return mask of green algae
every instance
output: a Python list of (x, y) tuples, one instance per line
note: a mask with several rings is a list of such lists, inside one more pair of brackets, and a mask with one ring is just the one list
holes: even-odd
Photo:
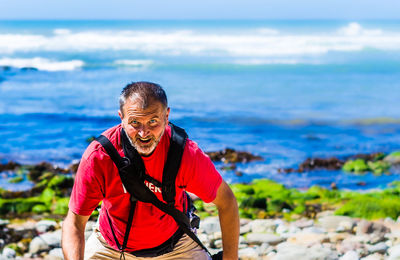
[(374, 159), (370, 161), (366, 161), (360, 158), (359, 158), (355, 160), (349, 160), (343, 165), (342, 170), (348, 172), (353, 172), (357, 174), (363, 174), (369, 171), (373, 173), (373, 174), (380, 175), (389, 171), (391, 164), (388, 162), (383, 160), (384, 156), (379, 154)]
[(331, 190), (317, 186), (313, 186), (305, 191), (287, 188), (283, 185), (270, 180), (263, 179), (261, 180), (256, 180), (249, 184), (235, 184), (231, 185), (238, 202), (240, 217), (253, 218), (283, 217), (290, 220), (293, 216), (299, 216), (315, 217), (318, 212), (324, 210), (334, 210), (336, 215), (343, 215), (368, 219), (375, 219), (389, 217), (395, 219), (400, 216), (400, 201), (398, 198), (400, 194), (400, 182), (393, 182), (391, 186), (385, 190), (363, 193), (352, 191)]
[(24, 180), (23, 176), (17, 176), (8, 180), (9, 183), (19, 183), (23, 181)]

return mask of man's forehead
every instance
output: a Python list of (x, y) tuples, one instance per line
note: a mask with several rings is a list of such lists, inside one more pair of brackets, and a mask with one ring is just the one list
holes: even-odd
[(128, 116), (156, 116), (160, 115), (163, 111), (163, 105), (159, 102), (157, 101), (149, 103), (147, 107), (143, 108), (141, 102), (129, 101), (124, 105), (124, 109)]

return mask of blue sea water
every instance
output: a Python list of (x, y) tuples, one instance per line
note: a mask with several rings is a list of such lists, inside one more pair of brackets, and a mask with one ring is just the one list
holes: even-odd
[[(346, 157), (357, 153), (388, 152), (400, 149), (400, 21), (316, 21), (0, 21), (0, 141), (0, 162), (12, 160), (22, 163), (48, 161), (61, 165), (67, 165), (79, 159), (87, 145), (86, 139), (118, 123), (118, 96), (123, 86), (130, 82), (144, 80), (159, 83), (166, 89), (171, 109), (171, 121), (185, 128), (191, 137), (205, 151), (219, 150), (228, 147), (252, 152), (263, 157), (265, 161), (237, 165), (243, 176), (239, 177), (232, 172), (220, 172), (230, 182), (248, 182), (255, 178), (268, 177), (292, 187), (304, 188), (314, 184), (328, 186), (334, 181), (339, 188), (358, 189), (382, 188), (399, 177), (395, 169), (391, 175), (376, 176), (369, 174), (358, 176), (338, 171), (319, 171), (289, 175), (278, 173), (278, 168), (295, 167), (308, 157)], [(358, 182), (364, 182), (366, 186), (357, 186)]]

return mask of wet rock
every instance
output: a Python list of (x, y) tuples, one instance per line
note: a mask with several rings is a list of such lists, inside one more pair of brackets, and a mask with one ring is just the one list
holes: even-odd
[(226, 163), (247, 163), (247, 162), (263, 160), (263, 158), (259, 156), (254, 155), (248, 152), (241, 151), (237, 151), (233, 149), (229, 148), (220, 151), (212, 152), (208, 152), (206, 153), (210, 158), (213, 161), (220, 161)]
[(350, 157), (348, 158), (351, 159), (361, 159), (365, 161), (373, 161), (383, 159), (385, 155), (384, 154), (380, 152), (375, 152), (377, 153), (363, 154), (357, 154)]
[(339, 170), (343, 166), (344, 162), (335, 157), (325, 159), (323, 158), (310, 158), (306, 159), (303, 163), (301, 163), (298, 170), (299, 172), (303, 172), (318, 169)]
[(0, 172), (10, 170), (14, 170), (22, 165), (20, 165), (20, 164), (13, 161), (9, 161), (8, 163), (4, 164), (0, 164)]
[(303, 162), (299, 165), (298, 169), (292, 168), (279, 169), (278, 172), (288, 173), (297, 172), (306, 172), (314, 170), (322, 169), (333, 170), (340, 170), (345, 162), (335, 157), (330, 157), (332, 158), (308, 158)]

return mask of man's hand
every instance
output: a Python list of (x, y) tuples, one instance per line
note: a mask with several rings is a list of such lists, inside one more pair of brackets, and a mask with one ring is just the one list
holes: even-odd
[(238, 252), (239, 230), (239, 216), (237, 202), (235, 197), (232, 191), (226, 182), (223, 180), (217, 192), (216, 198), (213, 202), (217, 207), (219, 214), (219, 216), (222, 234), (223, 250), (223, 259), (226, 260), (230, 259), (234, 260), (238, 260)]
[(62, 228), (62, 247), (65, 260), (84, 260), (84, 252), (85, 244), (84, 233), (86, 224), (90, 216), (84, 216), (78, 215), (69, 210), (66, 218), (63, 223)]

